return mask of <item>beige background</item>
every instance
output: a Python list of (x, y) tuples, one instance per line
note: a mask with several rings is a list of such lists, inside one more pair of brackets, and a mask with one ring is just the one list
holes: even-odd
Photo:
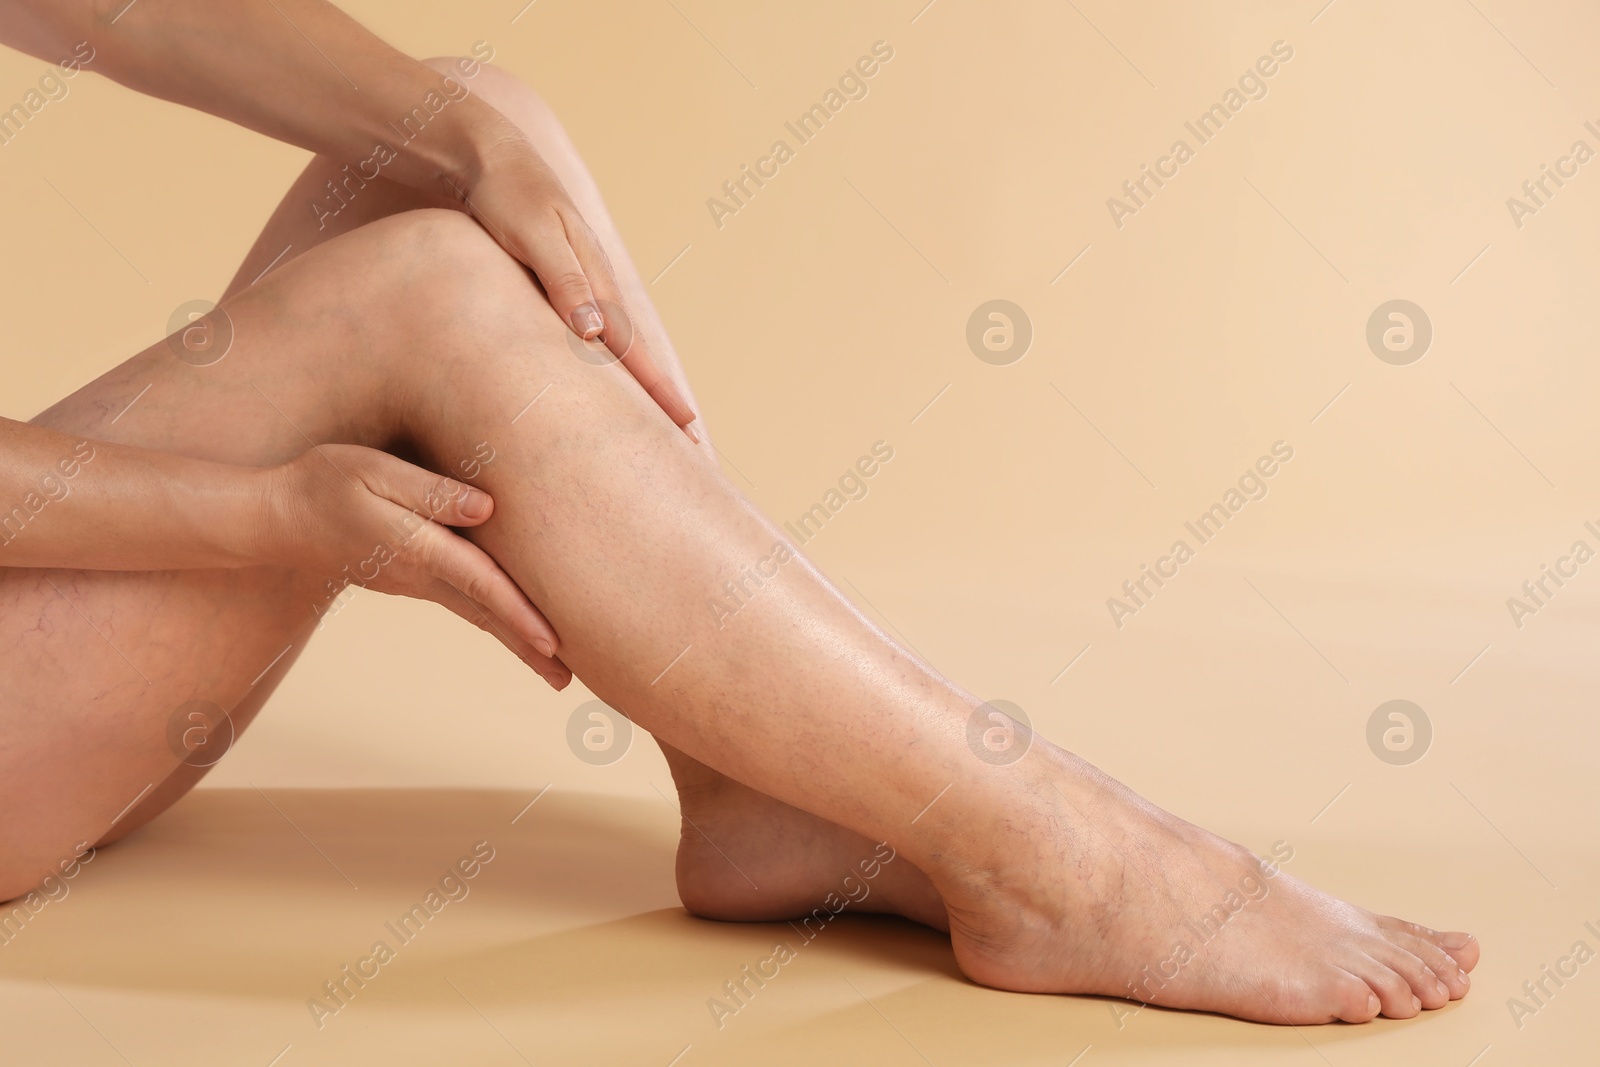
[[(1505, 602), (1600, 518), (1593, 412), (1600, 162), (1590, 163), (1519, 229), (1504, 202), (1600, 120), (1599, 13), (1581, 4), (1451, 0), (1182, 4), (809, 3), (782, 10), (719, 0), (537, 1), (396, 4), (359, 0), (346, 9), (413, 55), (459, 53), (482, 39), (553, 102), (591, 163), (671, 329), (733, 478), (777, 518), (796, 518), (879, 438), (897, 455), (807, 550), (893, 632), (982, 696), (1016, 701), (1041, 728), (1162, 804), (1261, 850), (1290, 841), (1293, 873), (1375, 909), (1478, 932), (1486, 948), (1470, 999), (1414, 1021), (1293, 1031), (1149, 1010), (1119, 1023), (1110, 1001), (1001, 994), (962, 981), (943, 938), (903, 923), (844, 919), (718, 1031), (705, 1001), (791, 929), (695, 923), (677, 907), (670, 870), (677, 820), (664, 761), (643, 735), (618, 764), (591, 768), (565, 746), (566, 718), (588, 695), (548, 693), (491, 642), (427, 605), (362, 596), (332, 622), (256, 725), (199, 792), (129, 843), (103, 854), (0, 955), (0, 1062), (36, 1064), (667, 1063), (1202, 1064), (1544, 1064), (1594, 1061), (1600, 963), (1589, 964), (1519, 1029), (1505, 1003), (1600, 921), (1594, 642), (1600, 627), (1600, 562), (1590, 564), (1519, 630)], [(23, 419), (163, 334), (177, 304), (218, 294), (305, 154), (85, 76), (0, 152), (4, 416)], [(498, 850), (472, 890), (319, 1032), (304, 1004), (478, 839)], [(881, 38), (896, 54), (855, 101), (719, 231), (704, 203)], [(1296, 458), (1120, 631), (1104, 604), (1280, 438)], [(1104, 203), (1280, 39), (1295, 49), (1268, 87), (1119, 231)], [(963, 339), (973, 308), (996, 297), (1024, 307), (1036, 332), (1030, 352), (1010, 367), (980, 363)], [(1381, 363), (1363, 339), (1368, 314), (1393, 297), (1423, 306), (1435, 329), (1431, 350), (1409, 367)], [(1435, 730), (1425, 759), (1393, 767), (1367, 748), (1367, 716), (1395, 697), (1418, 702)], [(0, 105), (22, 98), (44, 65), (0, 54)]]

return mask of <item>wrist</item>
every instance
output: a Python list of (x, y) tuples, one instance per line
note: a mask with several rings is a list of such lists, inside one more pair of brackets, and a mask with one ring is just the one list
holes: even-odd
[(278, 517), (278, 499), (284, 491), (282, 467), (262, 468), (246, 467), (233, 471), (216, 499), (216, 516), (206, 523), (214, 533), (214, 550), (237, 567), (274, 565), (283, 562), (283, 524)]
[(428, 106), (419, 107), (389, 123), (384, 130), (385, 144), (392, 146), (396, 157), (392, 166), (383, 168), (395, 179), (421, 191), (441, 194), (455, 200), (464, 200), (476, 186), (496, 148), (510, 138), (520, 136), (514, 125), (492, 106), (466, 91), (459, 82), (452, 82), (454, 89), (432, 88), (419, 97), (440, 109), (432, 115)]

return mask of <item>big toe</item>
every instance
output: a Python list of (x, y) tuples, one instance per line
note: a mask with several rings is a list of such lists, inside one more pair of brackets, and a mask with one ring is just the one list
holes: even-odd
[(1473, 934), (1457, 931), (1439, 934), (1435, 941), (1445, 952), (1451, 956), (1464, 971), (1472, 971), (1480, 960), (1480, 944)]

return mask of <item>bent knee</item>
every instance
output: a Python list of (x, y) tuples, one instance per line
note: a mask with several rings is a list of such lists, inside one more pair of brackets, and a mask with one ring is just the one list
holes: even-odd
[(536, 91), (515, 75), (501, 67), (492, 65), (489, 61), (492, 56), (492, 51), (487, 57), (437, 56), (422, 60), (424, 64), (493, 104), (497, 105), (514, 98), (538, 106), (548, 112), (549, 106)]
[(502, 67), (491, 65), (487, 58), (451, 57), (433, 57), (423, 61), (426, 65), (453, 80), (495, 108), (517, 125), (542, 153), (558, 150), (564, 139), (564, 131), (553, 109), (541, 95), (519, 77)]
[(445, 328), (457, 333), (464, 327), (481, 340), (487, 340), (511, 317), (547, 320), (553, 336), (566, 330), (533, 275), (482, 223), (461, 211), (424, 207), (376, 221), (363, 228), (380, 246), (371, 253), (393, 268), (387, 279), (406, 308), (401, 314), (421, 326)]
[(456, 314), (480, 304), (530, 294), (543, 301), (530, 272), (477, 220), (462, 211), (440, 208), (420, 208), (381, 218), (326, 246), (332, 251), (336, 243), (346, 262), (334, 268), (348, 270), (351, 260), (361, 263), (360, 272), (371, 285), (381, 288), (408, 312), (425, 313), (436, 309)]
[[(419, 389), (432, 388), (441, 366), (465, 364), (487, 370), (484, 360), (530, 341), (545, 349), (565, 349), (566, 327), (548, 303), (532, 274), (469, 214), (446, 208), (420, 208), (382, 217), (321, 244), (235, 297), (230, 312), (235, 320), (282, 324), (282, 337), (291, 338), (312, 327), (316, 343), (276, 345), (256, 358), (294, 374), (312, 371), (362, 402), (359, 411), (350, 410), (336, 419), (339, 438), (363, 443), (385, 438), (397, 405), (416, 401)], [(341, 357), (333, 366), (322, 365), (333, 352)]]
[(443, 364), (463, 364), (480, 368), (514, 348), (566, 353), (569, 330), (549, 303), (531, 271), (509, 253), (481, 224), (462, 212), (428, 207), (387, 216), (323, 246), (322, 270), (343, 282), (349, 281), (351, 304), (364, 321), (363, 335), (383, 352), (385, 373), (399, 372), (396, 362), (413, 356), (428, 377)]

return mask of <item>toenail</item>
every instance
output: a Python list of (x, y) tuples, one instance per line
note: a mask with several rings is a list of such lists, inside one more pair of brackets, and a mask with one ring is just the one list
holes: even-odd
[(1440, 940), (1447, 948), (1458, 949), (1465, 948), (1474, 938), (1470, 933), (1449, 933), (1441, 936)]
[(1413, 1009), (1420, 1011), (1421, 1009), (1421, 1003), (1420, 999), (1414, 995), (1412, 998), (1413, 1005)]
[(1436, 995), (1443, 997), (1448, 997), (1448, 990), (1442, 981), (1436, 979), (1435, 986)]

